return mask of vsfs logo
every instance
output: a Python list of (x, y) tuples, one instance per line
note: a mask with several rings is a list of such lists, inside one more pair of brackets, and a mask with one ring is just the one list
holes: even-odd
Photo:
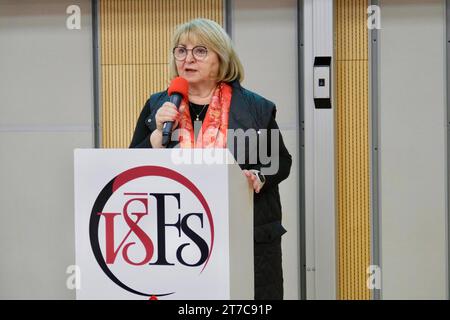
[(89, 229), (91, 246), (96, 259), (103, 272), (117, 285), (131, 293), (147, 297), (171, 295), (175, 290), (167, 286), (165, 279), (179, 278), (180, 283), (193, 279), (204, 271), (211, 256), (214, 240), (214, 224), (210, 208), (200, 190), (189, 180), (177, 172), (167, 168), (156, 166), (144, 166), (128, 170), (118, 175), (105, 186), (97, 198), (91, 212)]

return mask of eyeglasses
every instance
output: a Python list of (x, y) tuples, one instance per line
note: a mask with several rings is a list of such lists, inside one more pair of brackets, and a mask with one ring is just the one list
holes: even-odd
[(206, 47), (202, 46), (196, 46), (192, 49), (188, 49), (182, 46), (178, 46), (173, 49), (173, 54), (176, 60), (180, 61), (184, 61), (187, 57), (188, 51), (192, 51), (193, 57), (197, 60), (201, 60), (205, 59), (208, 53), (208, 49)]

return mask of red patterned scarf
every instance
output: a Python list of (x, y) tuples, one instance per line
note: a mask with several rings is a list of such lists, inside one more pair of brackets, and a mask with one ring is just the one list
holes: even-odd
[(226, 148), (228, 123), (230, 106), (232, 94), (232, 87), (225, 83), (220, 83), (215, 90), (202, 125), (202, 127), (195, 142), (194, 131), (187, 101), (183, 100), (181, 105), (184, 105), (184, 111), (180, 117), (179, 136), (180, 148)]

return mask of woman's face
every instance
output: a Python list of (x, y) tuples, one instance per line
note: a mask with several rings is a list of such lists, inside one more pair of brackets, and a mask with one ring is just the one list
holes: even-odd
[(197, 46), (206, 46), (196, 41), (183, 37), (178, 44), (179, 47), (183, 47), (187, 49), (187, 54), (185, 59), (181, 61), (176, 59), (176, 64), (179, 76), (184, 78), (191, 84), (197, 85), (206, 84), (212, 82), (216, 82), (219, 69), (219, 57), (215, 52), (208, 48), (206, 57), (202, 59), (199, 59), (194, 56), (192, 49)]

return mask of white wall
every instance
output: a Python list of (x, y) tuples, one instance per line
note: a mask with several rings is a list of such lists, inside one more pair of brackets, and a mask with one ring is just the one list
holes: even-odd
[[(75, 263), (74, 242), (73, 187), (73, 149), (79, 147), (93, 147), (92, 38), (91, 3), (87, 0), (70, 1), (66, 0), (0, 0), (0, 202), (0, 299), (69, 299), (75, 297), (75, 293), (66, 288), (66, 267)], [(82, 13), (81, 30), (67, 30), (66, 25), (66, 8), (73, 4), (79, 5)]]
[(383, 0), (381, 4), (380, 57), (380, 113), (379, 117), (380, 159), (380, 188), (382, 299), (446, 299), (447, 282), (446, 273), (447, 264), (446, 249), (446, 176), (445, 71), (445, 5), (443, 0), (418, 1), (414, 0)]
[(299, 219), (298, 158), (298, 119), (297, 42), (297, 0), (232, 0), (232, 38), (245, 69), (245, 78), (243, 86), (262, 95), (276, 104), (277, 108), (277, 121), (280, 127), (286, 145), (293, 158), (291, 173), (288, 179), (280, 184), (280, 188), (283, 213), (283, 224), (288, 231), (283, 237), (284, 299), (299, 299), (299, 235), (298, 231)]

